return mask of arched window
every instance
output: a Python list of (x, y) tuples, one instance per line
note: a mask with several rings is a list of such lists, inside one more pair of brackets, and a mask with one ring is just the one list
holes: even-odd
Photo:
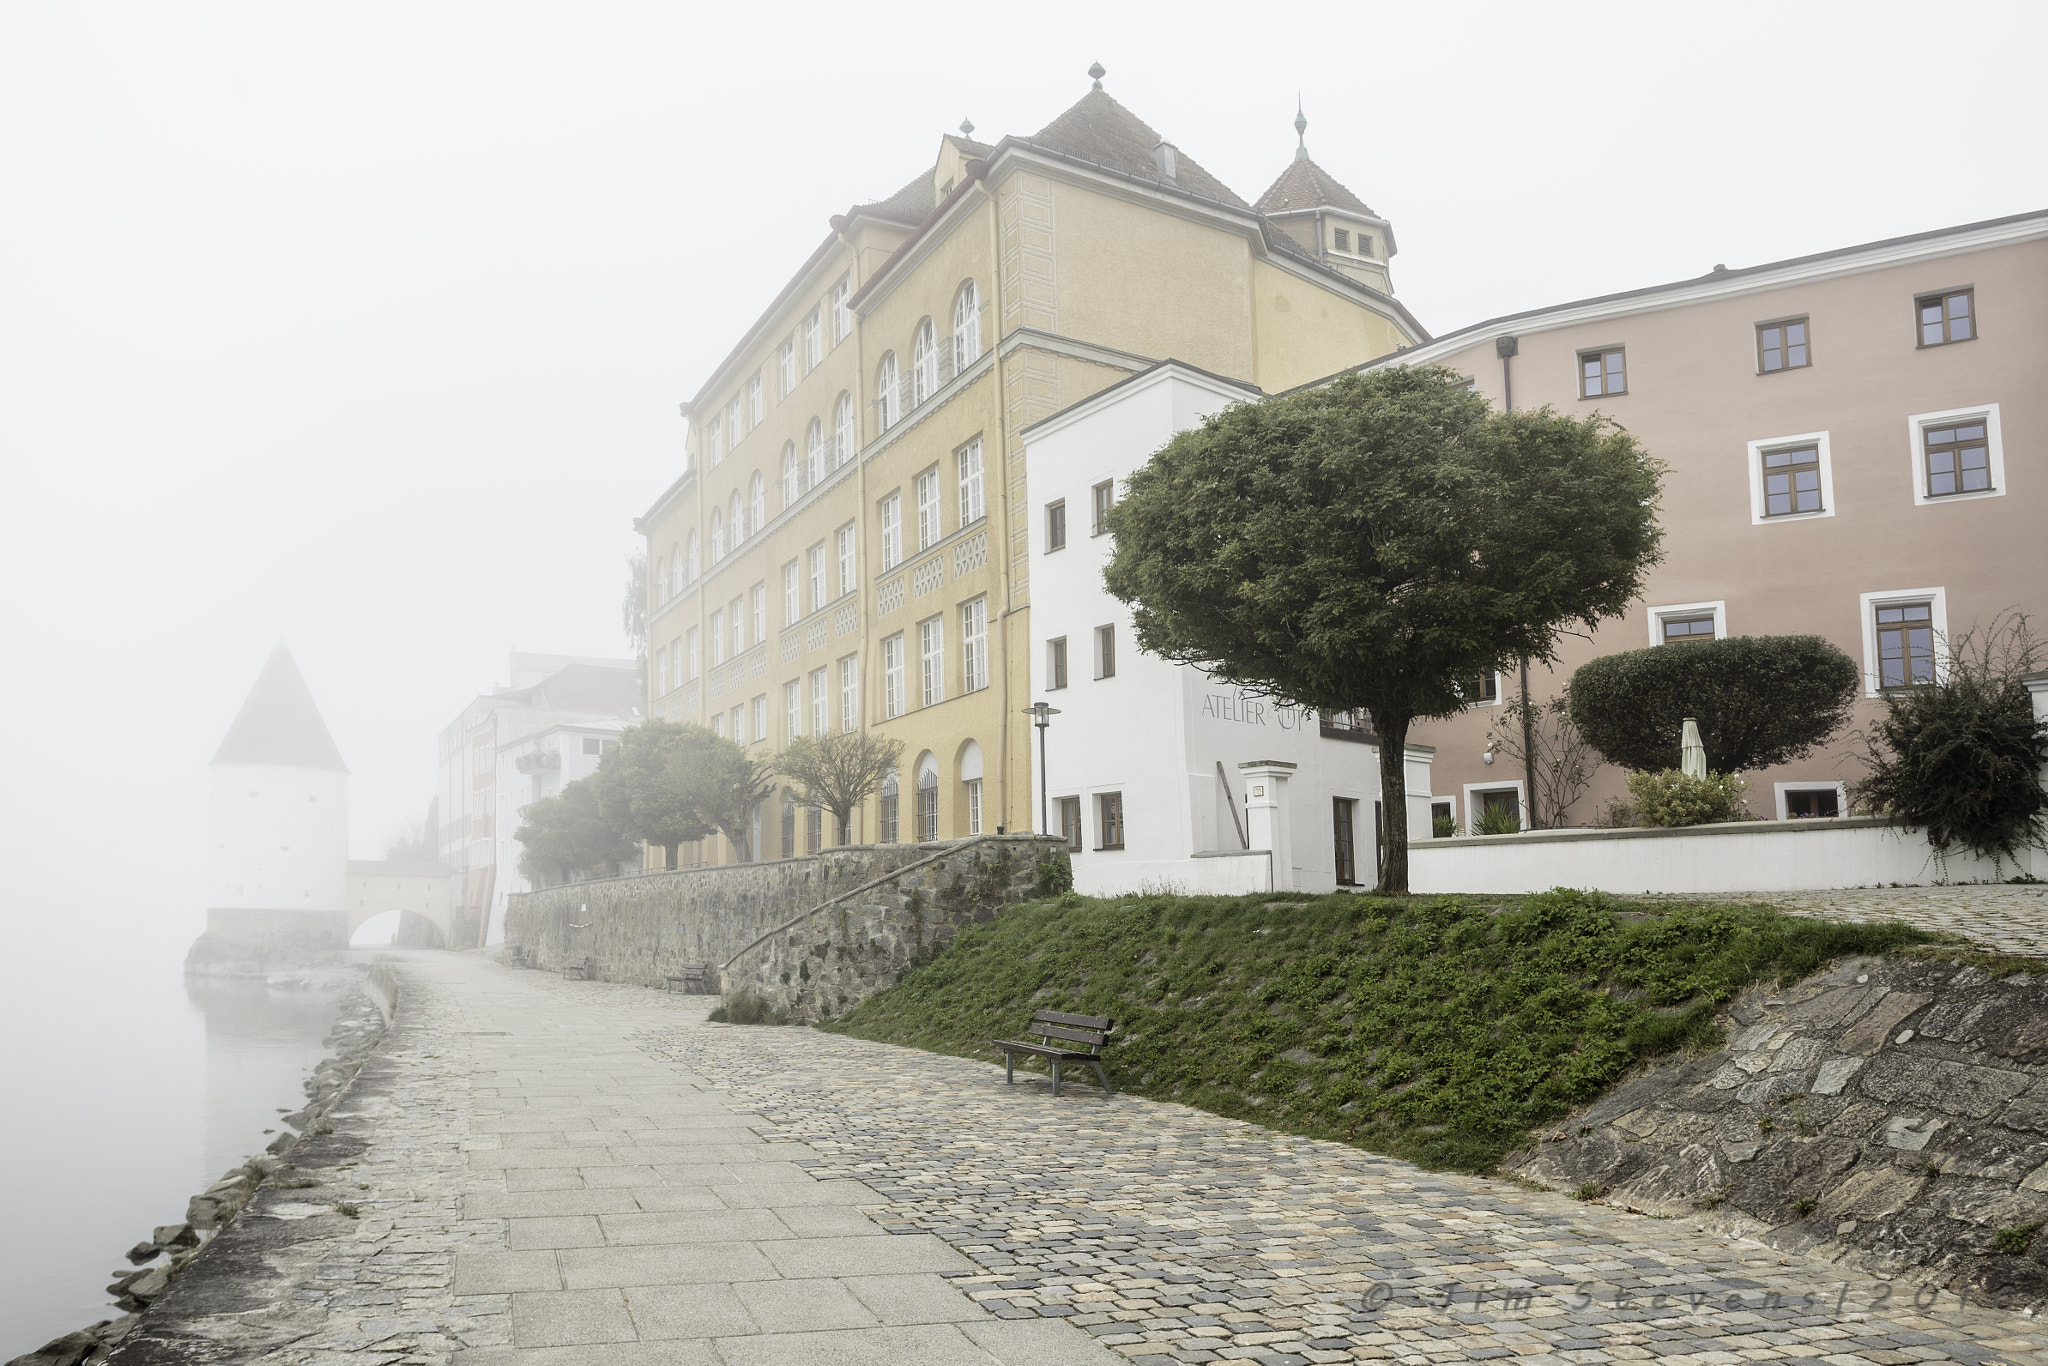
[(687, 537), (684, 565), (686, 570), (686, 582), (694, 583), (699, 571), (698, 534), (693, 530)]
[(710, 518), (711, 561), (714, 565), (725, 557), (726, 549), (723, 515), (717, 508), (713, 508)]
[(938, 839), (938, 770), (934, 757), (927, 751), (919, 760), (915, 812), (917, 842), (927, 843)]
[(919, 324), (913, 338), (913, 406), (924, 403), (935, 393), (938, 386), (938, 354), (934, 323), (928, 318)]
[(736, 490), (731, 496), (728, 515), (728, 531), (730, 547), (736, 550), (748, 534), (745, 519), (745, 513), (739, 492)]
[(765, 478), (758, 470), (752, 476), (749, 489), (751, 508), (751, 525), (756, 534), (764, 527), (767, 519), (766, 506)]
[(808, 481), (814, 485), (823, 479), (827, 467), (823, 422), (814, 418), (808, 427), (806, 449), (806, 468)]
[(841, 392), (837, 404), (833, 456), (834, 467), (853, 458), (857, 443), (856, 411), (854, 402), (850, 394)]
[(900, 415), (899, 377), (897, 359), (891, 351), (883, 357), (879, 367), (877, 383), (877, 405), (881, 429), (885, 431), (894, 426)]
[(671, 582), (675, 593), (680, 593), (687, 582), (685, 578), (685, 564), (682, 545), (678, 543), (673, 549), (671, 558), (672, 562)]
[(982, 352), (982, 337), (978, 288), (973, 280), (968, 280), (962, 287), (956, 300), (953, 321), (953, 337), (955, 368), (956, 373), (977, 360)]
[(896, 771), (891, 769), (886, 776), (880, 789), (879, 800), (878, 843), (896, 843), (899, 838), (899, 783)]
[(664, 557), (659, 563), (657, 571), (657, 581), (656, 604), (665, 603), (670, 595), (670, 578), (668, 560)]
[(983, 833), (982, 804), (983, 756), (977, 742), (969, 738), (962, 746), (958, 760), (963, 792), (968, 836)]
[(782, 505), (785, 509), (794, 502), (802, 491), (799, 482), (796, 447), (794, 442), (786, 442), (782, 451), (780, 486)]

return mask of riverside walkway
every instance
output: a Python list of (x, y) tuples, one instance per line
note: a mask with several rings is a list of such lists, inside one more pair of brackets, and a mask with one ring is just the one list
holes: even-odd
[(304, 1217), (320, 1228), (272, 1267), (287, 1282), (230, 1316), (167, 1325), (162, 1338), (209, 1338), (234, 1361), (560, 1366), (589, 1362), (689, 1366), (1099, 1366), (1103, 1363), (1452, 1361), (1728, 1363), (1812, 1358), (1833, 1366), (1924, 1361), (2048, 1363), (2048, 1337), (2026, 1317), (1888, 1286), (1867, 1275), (1499, 1181), (1447, 1175), (1167, 1104), (1072, 1088), (1056, 1101), (1042, 1080), (1005, 1088), (1000, 1067), (791, 1029), (707, 1025), (710, 1000), (508, 969), (470, 955), (402, 954), (402, 1011), (363, 1087), (330, 1117), (347, 1159), (302, 1193)]

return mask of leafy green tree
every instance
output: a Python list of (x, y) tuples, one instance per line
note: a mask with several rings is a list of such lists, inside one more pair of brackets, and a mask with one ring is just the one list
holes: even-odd
[(685, 779), (681, 756), (696, 752), (702, 741), (716, 738), (700, 727), (652, 719), (624, 730), (617, 746), (605, 752), (592, 779), (599, 813), (610, 826), (625, 837), (664, 849), (666, 868), (677, 867), (679, 844), (701, 839), (720, 827), (703, 816), (696, 789)]
[(753, 860), (752, 825), (755, 811), (773, 789), (776, 775), (773, 766), (750, 758), (742, 745), (696, 725), (679, 726), (683, 737), (667, 758), (667, 779), (680, 793), (706, 832), (715, 829), (726, 835), (743, 863)]
[(1696, 719), (1710, 771), (1731, 773), (1768, 767), (1803, 757), (1846, 724), (1862, 685), (1861, 669), (1851, 658), (1822, 636), (1744, 636), (1659, 646), (1602, 656), (1578, 668), (1569, 685), (1570, 717), (1594, 749), (1611, 762), (1631, 770), (1655, 772), (1680, 768), (1683, 721)]
[(851, 812), (877, 790), (898, 765), (904, 748), (900, 741), (861, 731), (799, 737), (773, 762), (774, 771), (804, 785), (807, 801), (832, 813), (842, 838), (849, 837)]
[(1397, 894), (1408, 889), (1405, 746), (1413, 721), (1453, 715), (1465, 706), (1464, 680), (1522, 657), (1548, 661), (1566, 629), (1624, 613), (1660, 552), (1655, 515), (1660, 468), (1627, 434), (1600, 417), (1568, 418), (1548, 409), (1498, 414), (1448, 369), (1394, 366), (1345, 377), (1327, 386), (1228, 408), (1173, 439), (1134, 475), (1108, 520), (1117, 545), (1105, 578), (1111, 593), (1132, 607), (1140, 647), (1260, 694), (1326, 710), (1367, 709), (1381, 741), (1381, 786), (1389, 821), (1378, 887)]
[(525, 807), (523, 822), (513, 837), (523, 845), (520, 868), (535, 885), (567, 882), (579, 876), (612, 876), (619, 865), (637, 861), (638, 847), (604, 819), (591, 778), (568, 783), (557, 796), (542, 799)]

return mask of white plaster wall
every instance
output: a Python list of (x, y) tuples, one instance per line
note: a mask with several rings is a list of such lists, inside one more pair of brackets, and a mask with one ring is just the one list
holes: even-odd
[(348, 821), (348, 774), (334, 770), (258, 765), (217, 765), (208, 769), (212, 842), (208, 907), (215, 909), (342, 911), (347, 907)]
[(486, 939), (488, 945), (502, 944), (508, 896), (533, 890), (519, 863), (524, 848), (515, 838), (523, 819), (523, 809), (534, 801), (532, 774), (519, 771), (517, 760), (522, 756), (554, 748), (560, 755), (560, 768), (543, 770), (542, 797), (558, 796), (566, 785), (591, 775), (602, 757), (581, 752), (585, 736), (599, 740), (600, 751), (606, 741), (617, 741), (622, 725), (560, 725), (523, 735), (500, 746), (496, 751), (494, 855), (497, 871), (493, 889)]
[(1744, 892), (1816, 890), (1884, 885), (2002, 880), (2026, 869), (1956, 853), (1939, 862), (1922, 834), (1903, 832), (1884, 821), (1866, 817), (1825, 820), (1759, 821), (1658, 830), (1544, 831), (1515, 835), (1419, 841), (1411, 851), (1411, 886), (1416, 892), (1531, 893), (1560, 886), (1623, 893), (1718, 894)]

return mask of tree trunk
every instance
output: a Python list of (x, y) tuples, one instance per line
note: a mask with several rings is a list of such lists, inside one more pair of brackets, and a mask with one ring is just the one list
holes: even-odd
[(1407, 895), (1409, 888), (1409, 842), (1406, 812), (1405, 742), (1411, 719), (1406, 714), (1392, 715), (1373, 709), (1371, 719), (1380, 741), (1382, 836), (1381, 864), (1376, 892), (1387, 895)]

